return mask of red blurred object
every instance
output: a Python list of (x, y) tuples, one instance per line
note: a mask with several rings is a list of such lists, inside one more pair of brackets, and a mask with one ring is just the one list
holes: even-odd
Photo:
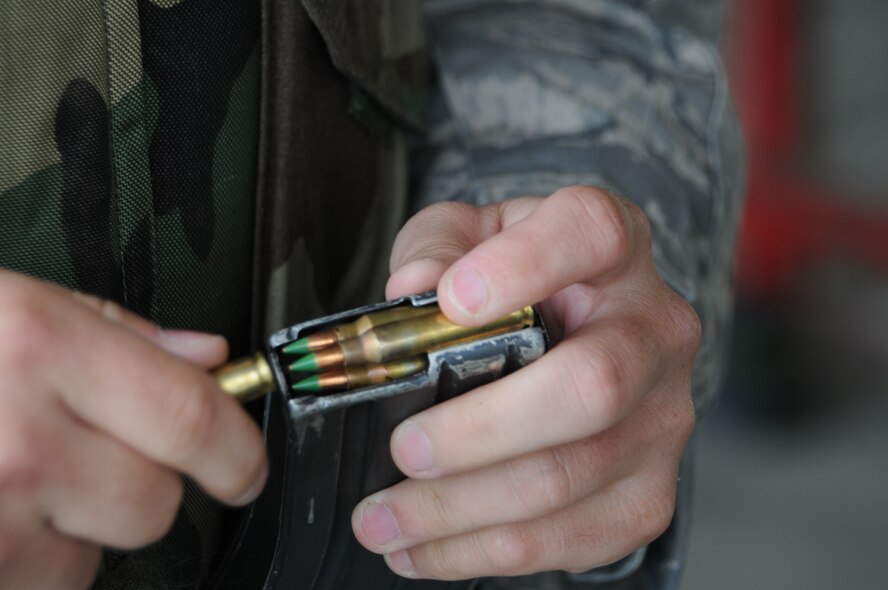
[(815, 186), (793, 168), (799, 157), (802, 139), (799, 114), (803, 111), (803, 91), (799, 78), (802, 62), (800, 38), (801, 12), (806, 3), (797, 0), (741, 0), (735, 3), (729, 58), (733, 89), (747, 144), (748, 164), (748, 185), (746, 205), (738, 242), (737, 286), (741, 297), (758, 300), (779, 298), (798, 272), (814, 261), (839, 253), (888, 271), (888, 217), (876, 215), (872, 210), (840, 195), (829, 193)]

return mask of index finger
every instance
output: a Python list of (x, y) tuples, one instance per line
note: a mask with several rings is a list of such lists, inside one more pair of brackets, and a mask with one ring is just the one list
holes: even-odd
[(392, 456), (400, 469), (410, 477), (427, 479), (474, 469), (544, 449), (568, 443), (601, 433), (623, 420), (660, 381), (664, 371), (662, 348), (657, 338), (642, 325), (618, 320), (606, 320), (585, 328), (573, 337), (560, 343), (542, 358), (505, 377), (414, 415), (395, 429), (391, 441)]
[(54, 319), (43, 329), (53, 332), (42, 338), (48, 360), (44, 374), (72, 413), (99, 430), (111, 435), (152, 460), (189, 475), (210, 494), (227, 503), (241, 504), (253, 499), (264, 483), (266, 464), (264, 442), (256, 426), (235, 401), (221, 392), (207, 373), (168, 353), (140, 335), (112, 322), (98, 321), (90, 309), (59, 305), (64, 317)]
[(527, 305), (534, 304), (571, 284), (603, 278), (624, 268), (632, 258), (638, 237), (636, 215), (643, 217), (640, 212), (633, 212), (620, 198), (593, 187), (578, 186), (559, 190), (540, 204), (531, 214), (475, 247), (445, 273), (438, 285), (439, 304), (449, 319), (467, 325), (481, 325)]

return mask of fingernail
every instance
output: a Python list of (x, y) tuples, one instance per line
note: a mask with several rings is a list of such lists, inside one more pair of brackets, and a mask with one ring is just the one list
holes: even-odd
[(430, 471), (434, 466), (431, 443), (423, 428), (412, 421), (405, 421), (397, 430), (395, 437), (395, 446), (400, 463), (409, 470), (418, 473)]
[(432, 259), (420, 259), (409, 262), (393, 272), (386, 286), (386, 296), (390, 299), (413, 293), (426, 291), (435, 287), (448, 267), (444, 262)]
[(243, 506), (255, 500), (261, 493), (265, 486), (269, 472), (267, 463), (263, 471), (246, 492), (239, 497), (234, 503), (237, 506)]
[(486, 287), (481, 277), (473, 268), (462, 268), (455, 271), (451, 276), (449, 282), (449, 291), (454, 302), (467, 315), (475, 316), (481, 313), (487, 302), (487, 292)]
[(388, 506), (383, 503), (375, 502), (364, 504), (361, 511), (361, 524), (362, 530), (368, 539), (374, 544), (378, 546), (383, 547), (388, 545), (400, 537), (400, 530), (396, 521)]
[(404, 577), (411, 578), (416, 578), (416, 573), (411, 560), (406, 550), (402, 550), (385, 555), (385, 559), (391, 569), (396, 573)]
[(181, 330), (163, 330), (159, 333), (161, 346), (168, 351), (174, 353), (185, 353), (200, 349), (219, 345), (219, 341), (225, 341), (222, 336), (200, 332)]

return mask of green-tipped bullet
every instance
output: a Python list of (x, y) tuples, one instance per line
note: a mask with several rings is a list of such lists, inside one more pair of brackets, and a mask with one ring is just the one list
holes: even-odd
[(321, 390), (321, 384), (318, 375), (313, 375), (302, 380), (292, 385), (292, 389), (296, 391), (307, 392), (316, 392)]
[(301, 354), (303, 355), (311, 352), (311, 342), (309, 341), (309, 337), (303, 337), (285, 346), (282, 350), (284, 354)]
[(311, 376), (290, 386), (295, 390), (308, 393), (332, 393), (338, 391), (343, 391), (371, 385), (384, 383), (419, 373), (427, 369), (428, 363), (425, 356), (421, 356), (384, 364), (370, 364), (344, 369), (338, 369)]
[(309, 353), (289, 365), (289, 369), (292, 371), (307, 372), (313, 372), (318, 370), (318, 366), (315, 353)]

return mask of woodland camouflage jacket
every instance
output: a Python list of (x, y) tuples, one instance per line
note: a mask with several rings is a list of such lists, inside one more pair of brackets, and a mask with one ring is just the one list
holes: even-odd
[[(693, 378), (697, 409), (707, 409), (715, 393), (730, 306), (729, 261), (742, 185), (740, 146), (716, 45), (722, 10), (717, 0), (427, 0), (420, 5), (411, 0), (5, 0), (0, 3), (0, 265), (117, 301), (165, 326), (220, 332), (230, 338), (235, 354), (258, 346), (269, 331), (313, 316), (381, 299), (390, 243), (408, 211), (441, 199), (483, 203), (528, 194), (544, 195), (575, 182), (603, 185), (638, 202), (652, 222), (656, 265), (670, 285), (697, 308), (705, 331)], [(103, 587), (192, 588), (209, 574), (219, 534), (211, 503), (191, 492), (170, 539), (141, 553), (146, 559), (109, 555)], [(558, 588), (544, 576), (527, 588)]]

